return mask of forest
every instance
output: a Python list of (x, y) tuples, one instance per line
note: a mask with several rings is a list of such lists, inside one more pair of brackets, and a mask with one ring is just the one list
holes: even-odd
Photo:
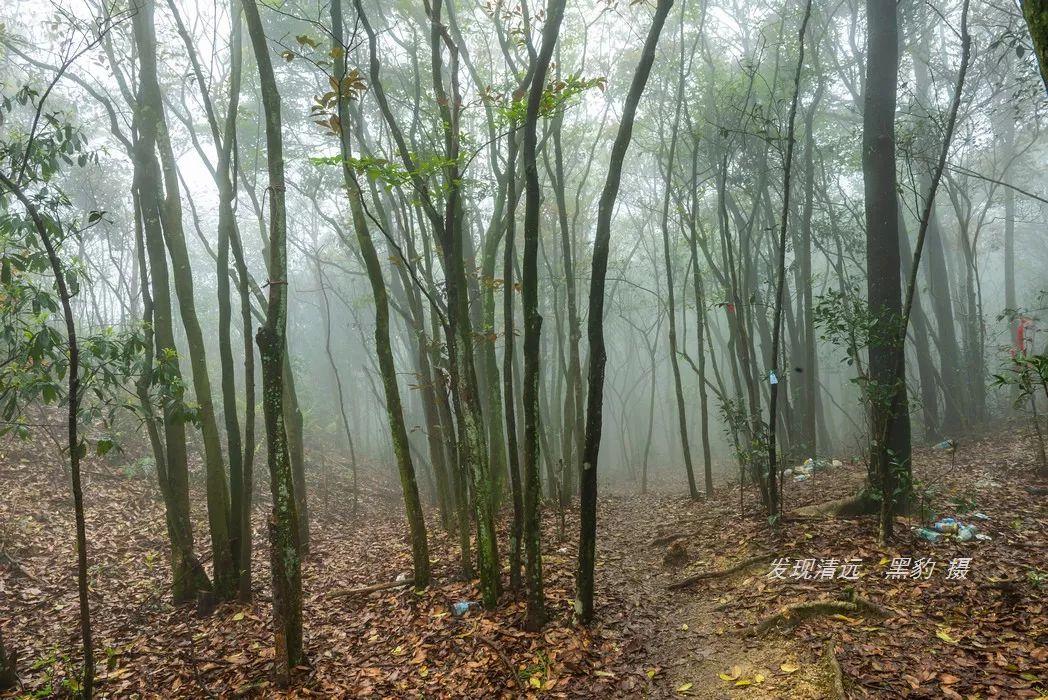
[(1048, 0), (9, 0), (0, 16), (0, 698), (310, 698), (1048, 698), (1048, 137)]

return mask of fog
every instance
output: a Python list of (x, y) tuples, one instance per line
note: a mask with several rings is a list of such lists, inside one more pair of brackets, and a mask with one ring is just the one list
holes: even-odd
[[(963, 439), (991, 423), (1046, 409), (1015, 388), (1016, 356), (1045, 352), (1041, 328), (1048, 278), (1045, 85), (1022, 12), (1011, 4), (900, 1), (891, 24), (897, 53), (869, 49), (864, 3), (787, 3), (679, 0), (658, 19), (666, 2), (470, 3), (287, 0), (241, 3), (170, 0), (123, 2), (13, 0), (0, 8), (1, 156), (12, 181), (1, 190), (0, 251), (5, 267), (0, 386), (5, 431), (30, 439), (47, 423), (58, 437), (69, 395), (64, 376), (36, 370), (64, 363), (66, 329), (52, 272), (63, 269), (86, 372), (77, 407), (86, 451), (160, 479), (170, 518), (183, 510), (166, 479), (206, 485), (209, 514), (229, 521), (235, 561), (247, 503), (292, 496), (302, 519), (314, 497), (347, 504), (373, 488), (404, 495), (416, 558), (427, 527), (459, 532), (476, 528), (482, 580), (486, 527), (543, 508), (582, 506), (597, 493), (701, 495), (731, 482), (755, 485), (774, 514), (776, 484), (809, 458), (868, 463), (873, 484), (886, 453), (905, 465), (912, 447)], [(43, 210), (58, 252), (51, 268), (15, 189)], [(594, 366), (594, 333), (602, 336), (607, 359)], [(266, 85), (260, 49), (272, 65), (274, 84)], [(184, 433), (189, 457), (174, 454)], [(564, 20), (548, 33), (558, 5)]]

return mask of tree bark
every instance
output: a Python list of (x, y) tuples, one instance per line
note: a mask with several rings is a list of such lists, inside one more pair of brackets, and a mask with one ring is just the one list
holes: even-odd
[(611, 221), (620, 185), (622, 166), (631, 140), (636, 111), (654, 61), (656, 46), (667, 16), (672, 6), (672, 0), (659, 0), (624, 105), (622, 115), (610, 155), (608, 174), (599, 199), (592, 262), (587, 328), (590, 350), (585, 440), (580, 481), (580, 533), (575, 612), (582, 623), (589, 623), (593, 618), (594, 570), (596, 555), (597, 460), (599, 454), (603, 417), (604, 372), (607, 359), (603, 329), (604, 295), (610, 244)]
[(154, 195), (158, 201), (164, 242), (171, 260), (173, 281), (187, 341), (191, 371), (203, 436), (209, 528), (211, 538), (215, 593), (224, 599), (233, 598), (236, 592), (237, 580), (230, 540), (229, 493), (207, 366), (202, 330), (196, 315), (192, 275), (183, 231), (180, 191), (177, 179), (177, 169), (166, 124), (157, 73), (155, 28), (154, 21), (155, 0), (146, 0), (132, 18), (139, 60), (138, 128), (148, 134), (142, 140), (154, 146), (159, 155), (164, 191), (162, 200), (158, 191)]
[(1021, 0), (1022, 9), (1032, 40), (1040, 69), (1041, 76), (1047, 93), (1048, 91), (1048, 0)]
[(898, 20), (895, 0), (866, 0), (868, 30), (866, 58), (866, 85), (863, 120), (863, 161), (867, 239), (867, 289), (870, 313), (875, 317), (869, 350), (869, 374), (867, 390), (870, 407), (870, 465), (882, 500), (881, 539), (891, 538), (896, 490), (910, 462), (910, 425), (906, 393), (904, 348), (898, 343), (897, 330), (902, 309), (898, 209), (896, 189), (895, 118), (898, 65)]
[(290, 685), (292, 670), (305, 660), (302, 635), (302, 599), (300, 546), (295, 487), (284, 421), (284, 371), (286, 347), (287, 293), (285, 183), (280, 99), (265, 33), (255, 0), (241, 0), (259, 73), (264, 116), (267, 156), (269, 208), (269, 272), (266, 320), (256, 335), (261, 361), (263, 388), (263, 411), (265, 419), (272, 502), (272, 511), (268, 521), (271, 550), (270, 560), (273, 584), (273, 625), (275, 637), (275, 673), (278, 684), (284, 687)]
[(334, 61), (334, 68), (342, 174), (349, 198), (356, 238), (365, 265), (375, 304), (375, 339), (390, 431), (404, 499), (412, 547), (415, 588), (420, 591), (428, 586), (430, 577), (427, 537), (423, 511), (419, 496), (414, 465), (412, 460), (396, 374), (396, 369), (390, 341), (388, 296), (377, 252), (372, 241), (364, 211), (363, 196), (351, 163), (351, 155), (348, 105), (351, 90), (346, 73), (346, 53), (343, 41), (341, 0), (331, 0), (332, 37), (338, 56)]
[(548, 0), (546, 10), (546, 22), (543, 28), (540, 49), (535, 61), (528, 94), (523, 137), (523, 163), (525, 179), (524, 247), (522, 262), (522, 304), (524, 320), (523, 377), (524, 409), (524, 462), (523, 466), (524, 546), (527, 555), (525, 575), (528, 593), (526, 626), (534, 631), (542, 627), (546, 619), (542, 574), (540, 504), (541, 488), (539, 466), (539, 403), (540, 349), (542, 319), (538, 307), (538, 280), (537, 259), (539, 236), (541, 195), (537, 166), (537, 124), (548, 71), (564, 14), (565, 0)]
[[(29, 215), (47, 255), (59, 296), (65, 325), (68, 361), (67, 376), (67, 442), (74, 507), (78, 597), (79, 603), (81, 645), (83, 656), (83, 670), (81, 678), (81, 696), (86, 700), (92, 697), (94, 681), (94, 664), (88, 581), (88, 562), (84, 502), (81, 478), (80, 461), (87, 448), (78, 435), (80, 375), (79, 349), (70, 293), (66, 283), (66, 273), (42, 215), (17, 182), (0, 173), (0, 183), (19, 200)], [(6, 674), (6, 659), (0, 658), (0, 675)], [(0, 655), (3, 648), (0, 638)]]

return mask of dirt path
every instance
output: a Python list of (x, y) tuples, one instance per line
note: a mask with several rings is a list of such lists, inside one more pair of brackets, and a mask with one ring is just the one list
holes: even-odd
[[(725, 494), (715, 502), (698, 504), (677, 498), (655, 497), (614, 499), (604, 503), (604, 511), (617, 514), (603, 526), (603, 541), (610, 552), (604, 560), (608, 586), (627, 588), (636, 631), (645, 641), (635, 660), (651, 680), (648, 697), (743, 698), (831, 698), (832, 679), (822, 658), (806, 646), (783, 637), (744, 637), (736, 629), (746, 610), (737, 606), (736, 588), (747, 588), (767, 574), (768, 562), (758, 563), (730, 576), (701, 581), (686, 589), (670, 591), (666, 587), (692, 572), (726, 569), (771, 547), (756, 531), (743, 550), (732, 540), (737, 530), (725, 530), (719, 526), (737, 516), (737, 495)], [(686, 568), (664, 563), (667, 545), (651, 543), (675, 532), (686, 536), (689, 561)], [(753, 521), (747, 529), (760, 528), (760, 521)]]
[[(1048, 604), (1048, 508), (1036, 492), (1030, 444), (1027, 435), (1008, 431), (963, 444), (956, 452), (923, 449), (915, 456), (915, 476), (930, 519), (948, 516), (976, 525), (987, 540), (926, 542), (908, 531), (921, 525), (919, 519), (899, 519), (892, 547), (879, 546), (873, 517), (784, 523), (775, 535), (755, 513), (740, 519), (737, 493), (721, 493), (708, 504), (666, 498), (646, 503), (635, 497), (613, 505), (628, 514), (609, 523), (605, 541), (636, 556), (628, 567), (643, 572), (640, 604), (648, 609), (642, 665), (654, 674), (651, 697), (748, 698), (823, 698), (846, 697), (970, 698), (975, 697), (1042, 698), (1048, 696)], [(851, 557), (861, 562), (861, 573), (855, 580), (796, 576), (770, 577), (771, 562), (760, 563), (728, 576), (700, 581), (686, 589), (668, 593), (665, 586), (697, 572), (723, 570), (765, 551), (798, 561), (839, 562)], [(745, 636), (742, 632), (791, 604), (840, 600), (854, 596), (873, 602), (887, 612), (887, 619), (864, 612), (818, 615), (787, 630), (774, 630), (762, 636)], [(846, 465), (817, 474), (815, 483), (787, 481), (786, 496), (789, 509), (853, 495), (864, 480), (862, 465)], [(690, 560), (682, 571), (662, 564), (666, 546), (649, 546), (651, 540), (671, 534), (680, 534)], [(892, 578), (888, 571), (897, 561), (932, 564), (927, 574)], [(636, 528), (630, 548), (615, 531), (629, 522)], [(962, 576), (950, 577), (957, 562), (968, 562), (971, 570)], [(825, 650), (829, 644), (839, 671), (835, 672)]]

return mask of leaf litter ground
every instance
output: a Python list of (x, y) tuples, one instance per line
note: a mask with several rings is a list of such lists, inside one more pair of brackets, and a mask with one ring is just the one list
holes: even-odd
[[(874, 519), (789, 519), (774, 533), (757, 510), (755, 492), (744, 490), (742, 516), (737, 483), (702, 503), (680, 498), (680, 483), (660, 483), (646, 496), (605, 490), (599, 505), (597, 624), (588, 630), (570, 621), (578, 513), (567, 512), (562, 533), (557, 513), (545, 511), (544, 569), (551, 621), (540, 633), (523, 632), (523, 602), (507, 592), (497, 610), (453, 615), (452, 604), (479, 599), (475, 583), (458, 580), (457, 541), (429, 518), (435, 584), (422, 595), (401, 587), (351, 597), (337, 591), (392, 581), (411, 570), (399, 495), (390, 480), (368, 480), (355, 513), (341, 479), (325, 479), (314, 495), (312, 547), (304, 571), (306, 641), (311, 666), (298, 670), (295, 697), (602, 697), (832, 698), (841, 688), (848, 697), (1039, 698), (1048, 689), (1048, 627), (1044, 601), (1048, 583), (1046, 495), (1032, 493), (1034, 448), (1014, 429), (961, 444), (957, 451), (919, 450), (914, 463), (921, 488), (933, 491), (929, 509), (977, 524), (990, 541), (922, 541), (908, 531), (917, 520), (898, 520), (899, 535), (889, 548), (877, 545)], [(108, 697), (274, 697), (265, 543), (261, 536), (266, 497), (259, 492), (255, 526), (254, 604), (224, 604), (208, 617), (170, 603), (162, 504), (151, 481), (96, 459), (88, 468), (86, 494), (92, 604), (101, 695)], [(44, 697), (66, 693), (79, 663), (71, 500), (64, 474), (44, 444), (7, 443), (0, 448), (0, 618), (6, 645), (18, 652), (23, 694)], [(772, 561), (758, 562), (731, 575), (704, 579), (680, 591), (666, 588), (694, 573), (724, 570), (766, 552), (794, 561), (863, 560), (858, 580), (772, 577)], [(798, 484), (788, 478), (784, 495), (788, 511), (856, 493), (865, 468), (846, 463)], [(864, 613), (822, 614), (753, 636), (745, 632), (789, 604), (857, 598), (884, 608), (886, 618)], [(885, 575), (898, 557), (936, 559), (938, 569), (927, 578), (892, 580)], [(966, 579), (946, 579), (950, 560), (972, 558)], [(207, 552), (204, 512), (195, 510), (197, 552)], [(665, 564), (668, 543), (677, 555), (684, 551), (684, 565)], [(991, 519), (971, 521), (975, 511)]]

